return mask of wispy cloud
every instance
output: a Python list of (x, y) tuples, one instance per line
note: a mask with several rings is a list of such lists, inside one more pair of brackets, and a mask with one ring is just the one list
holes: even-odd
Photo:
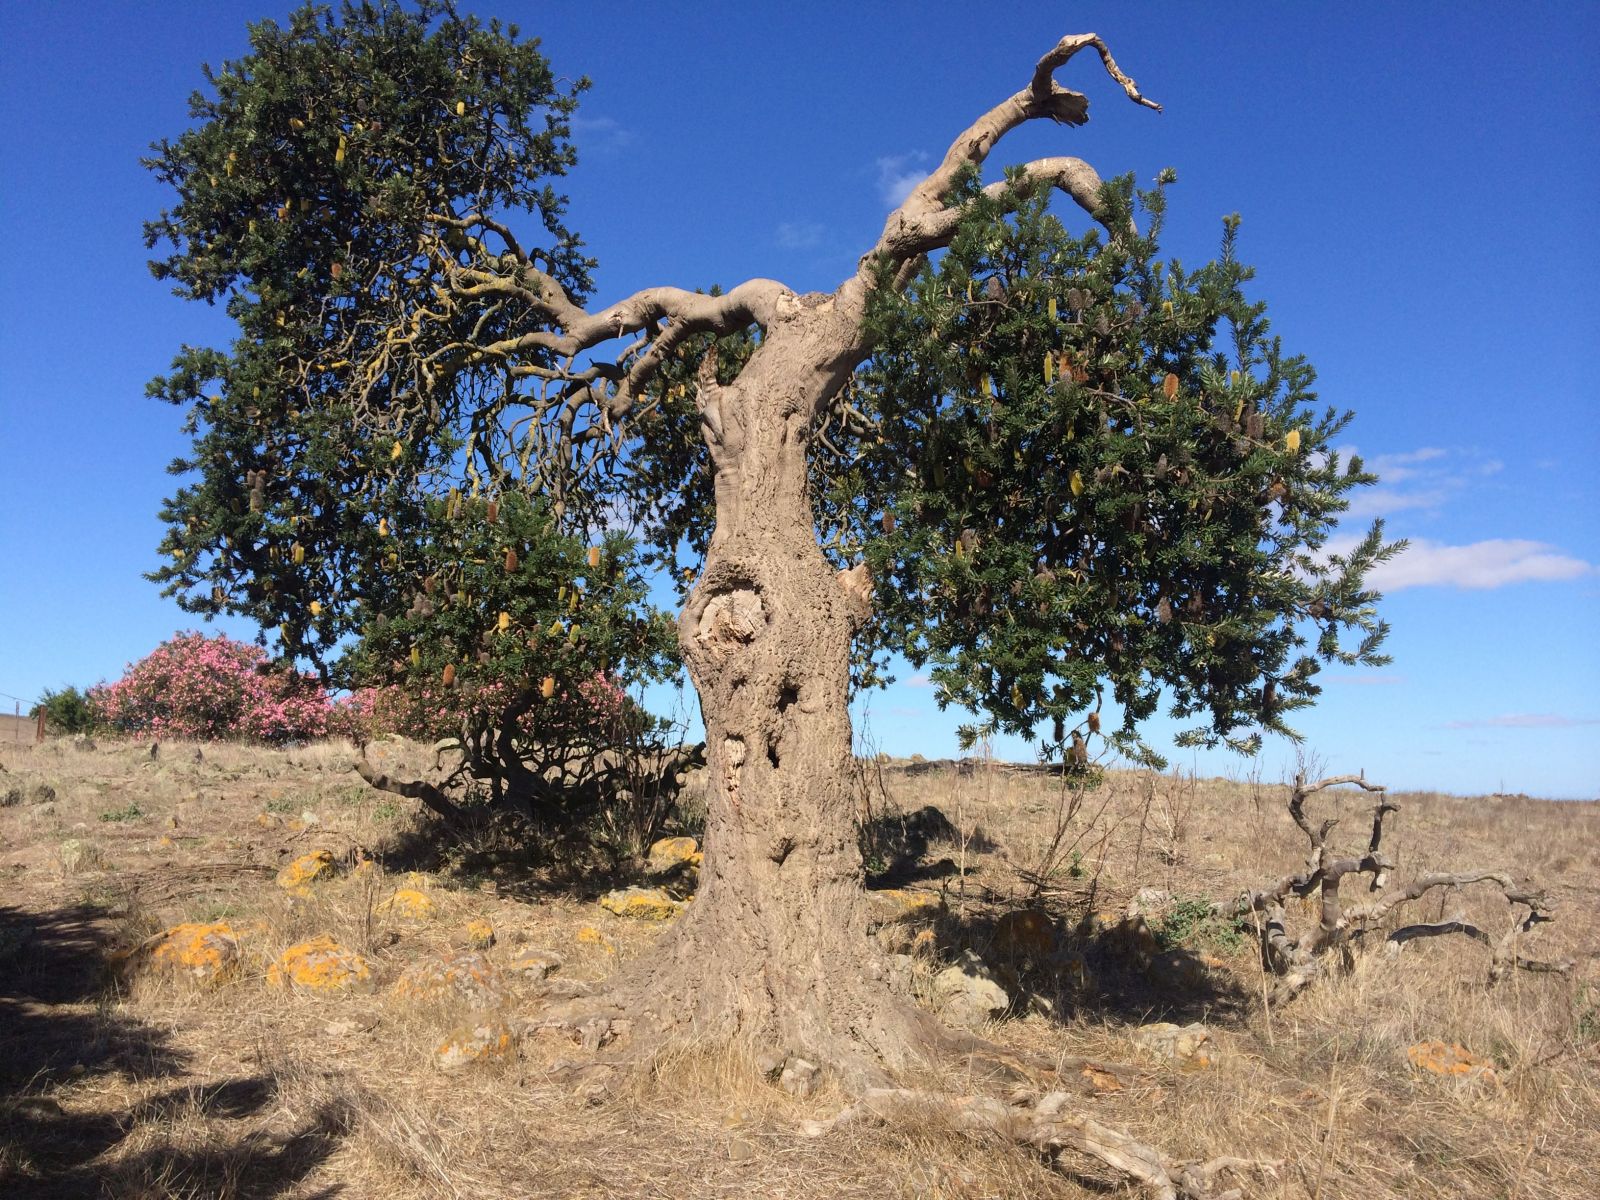
[(1373, 569), (1369, 582), (1380, 591), (1393, 592), (1415, 587), (1442, 586), (1481, 590), (1525, 582), (1548, 582), (1570, 580), (1595, 574), (1598, 567), (1546, 543), (1520, 539), (1490, 539), (1462, 545), (1449, 545), (1425, 539), (1413, 539), (1407, 549), (1394, 559)]
[(913, 688), (927, 688), (933, 686), (930, 676), (926, 673), (917, 673), (904, 680), (904, 685)]
[(920, 151), (906, 154), (879, 157), (876, 162), (880, 195), (889, 208), (897, 208), (928, 173), (926, 167), (919, 165), (927, 162), (928, 156)]
[[(1380, 483), (1353, 496), (1349, 513), (1351, 519), (1384, 516), (1407, 510), (1437, 511), (1478, 483), (1502, 470), (1503, 462), (1472, 450), (1423, 447), (1413, 451), (1377, 456), (1366, 463), (1367, 468), (1379, 476)], [(1350, 447), (1346, 454), (1356, 452)]]
[(1446, 723), (1442, 728), (1456, 730), (1484, 728), (1529, 729), (1546, 729), (1569, 728), (1600, 725), (1600, 718), (1585, 718), (1556, 714), (1510, 714), (1490, 718), (1458, 720)]
[(826, 231), (823, 225), (812, 222), (783, 222), (778, 225), (775, 237), (777, 245), (782, 249), (798, 250), (811, 249), (820, 245)]
[(570, 123), (574, 139), (580, 151), (599, 152), (603, 153), (619, 151), (634, 143), (635, 133), (612, 117), (592, 117), (578, 116), (572, 118)]

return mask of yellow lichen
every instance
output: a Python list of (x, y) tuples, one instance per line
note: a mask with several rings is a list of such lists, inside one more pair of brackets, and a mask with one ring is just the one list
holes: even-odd
[(662, 921), (669, 919), (682, 910), (684, 903), (674, 900), (662, 890), (631, 887), (610, 892), (601, 897), (599, 902), (602, 907), (617, 915), (643, 920)]
[(292, 985), (311, 990), (340, 990), (368, 981), (371, 975), (369, 966), (360, 955), (340, 945), (329, 934), (322, 934), (305, 942), (288, 947), (268, 969), (268, 983), (274, 986)]
[(238, 934), (226, 921), (208, 923), (183, 923), (166, 930), (150, 955), (151, 966), (155, 969), (186, 976), (203, 983), (220, 983), (237, 974), (240, 958)]
[(684, 836), (659, 839), (649, 847), (647, 856), (648, 868), (657, 873), (683, 865), (698, 866), (703, 858), (695, 838)]
[(596, 946), (607, 953), (615, 953), (616, 947), (607, 936), (593, 926), (583, 926), (576, 933), (576, 939), (579, 943)]
[(331, 878), (335, 871), (333, 852), (326, 849), (318, 849), (296, 858), (280, 870), (276, 878), (277, 885), (294, 893), (304, 895), (310, 883)]
[(404, 888), (398, 890), (378, 905), (378, 911), (388, 916), (411, 920), (422, 921), (428, 920), (437, 915), (437, 906), (433, 898), (426, 893), (413, 888)]
[(392, 990), (396, 997), (413, 1001), (435, 1001), (455, 998), (466, 1001), (478, 1008), (492, 1007), (507, 998), (507, 992), (494, 965), (482, 955), (474, 952), (452, 953), (418, 962), (406, 970), (396, 982)]
[(435, 1060), (442, 1070), (456, 1070), (476, 1062), (508, 1057), (513, 1051), (513, 1040), (510, 1028), (499, 1018), (482, 1019), (454, 1030), (435, 1048)]
[(1408, 1048), (1407, 1057), (1414, 1067), (1439, 1075), (1461, 1077), (1480, 1077), (1492, 1080), (1496, 1078), (1492, 1061), (1469, 1051), (1459, 1043), (1449, 1043), (1435, 1039), (1417, 1043)]
[(471, 946), (477, 949), (487, 949), (494, 945), (496, 938), (495, 930), (491, 922), (482, 918), (476, 918), (468, 921), (465, 930), (465, 938)]

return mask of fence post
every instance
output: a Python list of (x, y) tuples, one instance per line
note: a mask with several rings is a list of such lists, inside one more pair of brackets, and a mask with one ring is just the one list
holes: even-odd
[(37, 719), (36, 740), (36, 744), (41, 743), (45, 740), (46, 718), (45, 708), (41, 707)]

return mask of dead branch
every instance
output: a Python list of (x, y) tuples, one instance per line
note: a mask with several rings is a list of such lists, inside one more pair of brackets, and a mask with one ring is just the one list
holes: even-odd
[[(1353, 951), (1371, 943), (1370, 935), (1400, 908), (1439, 888), (1460, 888), (1487, 882), (1496, 885), (1514, 912), (1508, 930), (1498, 939), (1462, 918), (1410, 924), (1390, 932), (1381, 942), (1394, 948), (1415, 940), (1459, 933), (1490, 948), (1489, 983), (1497, 982), (1511, 969), (1563, 974), (1571, 969), (1572, 962), (1548, 962), (1526, 957), (1517, 950), (1521, 937), (1552, 918), (1552, 906), (1542, 891), (1517, 885), (1507, 871), (1477, 870), (1427, 874), (1391, 892), (1388, 879), (1394, 865), (1382, 850), (1385, 818), (1401, 809), (1386, 796), (1385, 787), (1367, 782), (1362, 775), (1342, 775), (1307, 783), (1303, 775), (1296, 778), (1288, 803), (1289, 815), (1309, 841), (1306, 869), (1214, 908), (1236, 918), (1259, 912), (1265, 919), (1258, 924), (1263, 964), (1280, 978), (1275, 1001), (1286, 1001), (1318, 980), (1330, 960), (1349, 965)], [(1306, 811), (1306, 801), (1313, 795), (1338, 786), (1355, 786), (1381, 797), (1373, 811), (1370, 835), (1365, 853), (1335, 858), (1327, 841), (1338, 821), (1332, 817), (1314, 825)], [(1285, 902), (1290, 896), (1319, 898), (1317, 923), (1297, 934), (1291, 933)], [(1341, 899), (1341, 882), (1350, 874), (1369, 874), (1371, 899), (1346, 909)]]
[(1137, 1182), (1159, 1200), (1228, 1200), (1241, 1194), (1236, 1190), (1214, 1194), (1211, 1186), (1220, 1172), (1251, 1167), (1273, 1174), (1277, 1165), (1224, 1157), (1207, 1163), (1175, 1163), (1150, 1146), (1068, 1108), (1070, 1097), (1063, 1091), (1052, 1091), (1033, 1101), (1023, 1093), (1011, 1103), (980, 1095), (953, 1095), (908, 1088), (870, 1088), (861, 1099), (827, 1120), (803, 1122), (800, 1134), (817, 1138), (845, 1126), (871, 1121), (919, 1127), (933, 1119), (962, 1132), (997, 1136), (1053, 1156), (1069, 1151), (1096, 1160), (1126, 1178)]

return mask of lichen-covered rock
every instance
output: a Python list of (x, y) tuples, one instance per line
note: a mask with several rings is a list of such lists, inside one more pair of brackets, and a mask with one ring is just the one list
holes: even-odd
[(512, 1031), (503, 1019), (493, 1016), (482, 1016), (456, 1029), (435, 1047), (434, 1056), (436, 1064), (441, 1070), (456, 1071), (477, 1063), (508, 1058), (513, 1054), (515, 1046)]
[(880, 889), (867, 892), (871, 914), (878, 922), (928, 919), (936, 917), (943, 908), (943, 901), (938, 893), (905, 889)]
[(1057, 942), (1057, 930), (1054, 922), (1048, 914), (1038, 909), (1021, 909), (1004, 913), (995, 924), (993, 936), (994, 946), (999, 953), (1013, 958), (1043, 961), (1054, 953)]
[(955, 963), (934, 975), (931, 987), (932, 998), (936, 1009), (947, 1021), (971, 1028), (1001, 1017), (1010, 1007), (1012, 1000), (985, 963), (969, 949)]
[(564, 962), (560, 956), (550, 951), (530, 950), (520, 952), (512, 957), (503, 965), (503, 969), (507, 974), (528, 982), (536, 982), (541, 981), (558, 970)]
[(498, 969), (483, 955), (476, 952), (448, 952), (437, 957), (425, 959), (412, 965), (397, 980), (392, 989), (394, 996), (414, 1002), (447, 1002), (462, 1003), (475, 1009), (493, 1009), (510, 998)]
[(377, 906), (378, 912), (389, 917), (419, 922), (430, 920), (437, 915), (437, 905), (433, 898), (425, 892), (414, 888), (403, 888), (396, 891)]
[(1174, 1065), (1190, 1069), (1205, 1069), (1216, 1064), (1215, 1045), (1207, 1028), (1198, 1021), (1182, 1027), (1168, 1021), (1139, 1026), (1132, 1035), (1135, 1045)]
[(307, 941), (289, 947), (269, 966), (268, 983), (274, 986), (289, 986), (312, 991), (339, 991), (367, 983), (371, 977), (370, 968), (361, 955), (339, 944), (329, 934), (321, 934)]
[(665, 876), (698, 868), (704, 858), (696, 841), (693, 837), (682, 836), (659, 839), (651, 845), (647, 854), (645, 869), (650, 876)]
[(1493, 1061), (1471, 1052), (1459, 1043), (1448, 1043), (1436, 1039), (1420, 1042), (1408, 1048), (1407, 1057), (1414, 1067), (1442, 1076), (1480, 1078), (1492, 1081), (1496, 1078)]
[(675, 900), (660, 888), (649, 888), (629, 887), (610, 892), (601, 897), (599, 902), (602, 907), (617, 915), (641, 920), (664, 921), (674, 917), (686, 907), (685, 902)]
[(615, 953), (615, 945), (603, 932), (592, 926), (583, 926), (575, 933), (575, 940), (581, 944), (594, 946), (608, 953)]
[(92, 842), (84, 839), (73, 838), (63, 841), (58, 848), (58, 857), (64, 872), (70, 874), (100, 869), (105, 862), (100, 848)]
[(474, 949), (483, 950), (491, 948), (496, 942), (496, 932), (492, 923), (487, 918), (474, 918), (467, 922), (463, 931), (463, 937), (467, 945)]
[(149, 954), (149, 967), (158, 972), (184, 977), (203, 984), (218, 984), (237, 976), (241, 958), (238, 933), (225, 920), (208, 923), (183, 923), (167, 929)]
[(275, 878), (278, 886), (297, 895), (309, 895), (309, 884), (331, 879), (335, 873), (334, 854), (328, 849), (317, 849), (294, 859), (280, 870)]

